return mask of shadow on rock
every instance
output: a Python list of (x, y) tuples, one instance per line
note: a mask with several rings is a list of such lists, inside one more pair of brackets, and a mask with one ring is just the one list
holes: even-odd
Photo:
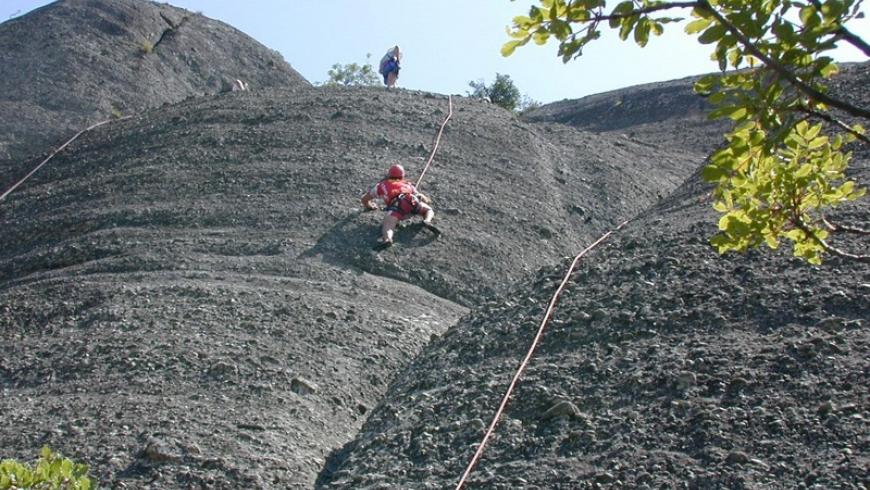
[(335, 481), (341, 480), (345, 477), (352, 475), (341, 473), (340, 469), (345, 460), (348, 456), (356, 447), (356, 441), (353, 440), (338, 449), (334, 449), (326, 458), (323, 468), (315, 480), (315, 488), (321, 488)]
[(402, 274), (404, 268), (398, 263), (389, 264), (389, 254), (402, 249), (413, 249), (426, 246), (438, 239), (437, 235), (426, 229), (420, 221), (401, 222), (395, 232), (395, 246), (379, 252), (374, 250), (380, 239), (381, 213), (366, 213), (362, 211), (355, 211), (340, 220), (318, 240), (312, 248), (300, 254), (298, 258), (311, 258), (319, 255), (328, 263), (340, 266), (356, 266), (370, 273), (392, 277), (403, 280), (409, 279)]

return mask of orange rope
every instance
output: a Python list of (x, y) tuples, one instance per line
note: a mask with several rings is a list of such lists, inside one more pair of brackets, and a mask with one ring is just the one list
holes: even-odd
[(442, 123), (435, 140), (434, 145), (428, 160), (416, 182), (415, 186), (419, 190), (424, 175), (433, 160), (439, 144), (443, 130), (452, 115), (452, 100), (450, 95), (448, 95), (448, 114)]
[(0, 196), (0, 201), (6, 198), (13, 191), (27, 180), (53, 157), (84, 133), (103, 125), (116, 120), (125, 120), (133, 116), (125, 116), (120, 118), (105, 120), (94, 124), (80, 131), (54, 151), (24, 177)]
[(570, 266), (559, 286), (552, 296), (536, 335), (525, 357), (518, 368), (484, 437), (457, 485), (455, 490), (461, 490), (472, 470), (482, 455), (487, 442), (494, 432), (494, 430), (521, 375), (527, 366), (543, 334), (545, 328), (550, 319), (556, 303), (577, 264), (583, 256), (602, 242), (614, 232), (619, 230), (630, 221), (626, 220), (613, 230), (609, 231), (577, 255)]

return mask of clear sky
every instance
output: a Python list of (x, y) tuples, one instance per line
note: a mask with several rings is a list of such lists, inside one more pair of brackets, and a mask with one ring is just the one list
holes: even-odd
[[(566, 65), (556, 55), (557, 45), (552, 41), (544, 46), (530, 44), (505, 59), (500, 54), (501, 45), (508, 40), (505, 30), (514, 16), (527, 14), (529, 6), (538, 3), (529, 0), (168, 0), (169, 4), (187, 9), (227, 23), (280, 53), (299, 72), (311, 82), (324, 82), (333, 63), (365, 62), (368, 53), (374, 66), (389, 47), (398, 44), (403, 52), (402, 69), (398, 83), (399, 87), (449, 94), (466, 94), (471, 80), (493, 81), (497, 72), (509, 75), (521, 92), (542, 103), (575, 98), (637, 84), (673, 79), (715, 71), (717, 66), (709, 60), (710, 48), (683, 34), (680, 26), (668, 25), (664, 36), (652, 39), (644, 50), (629, 42), (622, 42), (611, 32), (584, 50), (584, 55)], [(46, 0), (0, 0), (0, 20), (4, 21), (52, 2)], [(870, 40), (870, 15), (856, 22), (849, 28), (866, 40)], [(834, 56), (840, 61), (865, 61), (866, 57), (854, 49), (844, 50)]]

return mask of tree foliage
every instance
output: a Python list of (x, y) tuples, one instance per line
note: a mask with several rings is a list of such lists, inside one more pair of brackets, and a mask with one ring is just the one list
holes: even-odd
[(488, 85), (482, 80), (468, 82), (473, 91), (467, 92), (469, 96), (487, 99), (493, 103), (508, 110), (516, 112), (539, 106), (539, 103), (520, 93), (520, 91), (508, 74), (497, 74), (495, 79), (491, 85)]
[(870, 46), (846, 27), (851, 20), (864, 16), (860, 9), (863, 0), (777, 0), (621, 1), (608, 11), (606, 0), (540, 0), (540, 6), (532, 6), (528, 16), (516, 16), (501, 54), (507, 56), (530, 41), (542, 46), (552, 37), (560, 43), (558, 53), (565, 63), (582, 55), (583, 47), (600, 37), (602, 28), (616, 29), (622, 41), (631, 38), (641, 47), (663, 32), (666, 25), (685, 19), (664, 15), (671, 12), (688, 12), (691, 17), (684, 31), (712, 49), (711, 58), (719, 63), (720, 73), (702, 77), (695, 85), (696, 92), (708, 97), (714, 108), (709, 117), (732, 119), (733, 127), (725, 136), (726, 145), (711, 155), (704, 172), (705, 179), (716, 184), (714, 208), (722, 214), (713, 244), (721, 253), (731, 250), (743, 251), (763, 243), (775, 249), (783, 238), (793, 242), (795, 255), (817, 265), (825, 251), (862, 261), (870, 261), (870, 256), (844, 252), (830, 243), (831, 233), (856, 228), (832, 225), (823, 214), (827, 209), (865, 195), (865, 190), (844, 176), (851, 156), (846, 144), (856, 140), (870, 144), (860, 121), (870, 120), (870, 108), (859, 107), (830, 95), (825, 82), (839, 70), (831, 57), (824, 55), (841, 43), (850, 43), (870, 58)]
[(87, 490), (94, 488), (88, 476), (88, 469), (87, 465), (76, 463), (57, 454), (52, 452), (48, 447), (44, 447), (41, 452), (41, 457), (32, 468), (28, 464), (9, 459), (0, 461), (0, 490), (11, 489), (50, 489)]
[(361, 64), (355, 63), (344, 65), (337, 63), (332, 65), (332, 68), (328, 72), (329, 79), (323, 84), (327, 86), (374, 86), (379, 84), (379, 77), (377, 72), (372, 66), (370, 60), (372, 54), (367, 54), (365, 63)]
[(509, 75), (496, 73), (496, 78), (491, 85), (487, 85), (482, 80), (469, 82), (472, 92), (468, 93), (473, 97), (484, 98), (488, 99), (493, 103), (508, 110), (512, 111), (516, 110), (521, 98), (521, 94), (519, 90), (511, 79)]

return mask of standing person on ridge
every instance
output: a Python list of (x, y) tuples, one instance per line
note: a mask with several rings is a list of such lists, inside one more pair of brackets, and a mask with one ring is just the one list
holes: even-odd
[(374, 201), (379, 198), (384, 202), (386, 213), (382, 223), (382, 240), (377, 248), (385, 248), (392, 245), (394, 232), (398, 222), (416, 215), (423, 216), (423, 225), (438, 236), (441, 232), (431, 224), (435, 213), (429, 205), (431, 201), (428, 197), (417, 191), (415, 184), (405, 179), (405, 170), (400, 164), (394, 164), (389, 169), (386, 177), (374, 186), (362, 196), (361, 201), (365, 210), (374, 210), (379, 208)]
[(379, 73), (383, 75), (384, 79), (384, 83), (388, 89), (394, 86), (398, 77), (400, 68), (401, 53), (398, 45), (397, 45), (387, 51), (387, 52), (382, 58), (379, 65)]

